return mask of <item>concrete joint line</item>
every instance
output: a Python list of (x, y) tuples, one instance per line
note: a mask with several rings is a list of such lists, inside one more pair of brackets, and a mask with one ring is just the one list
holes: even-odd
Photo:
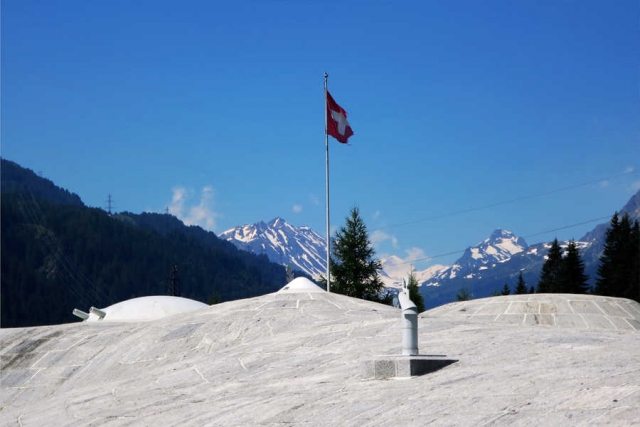
[[(192, 368), (195, 370), (198, 375), (202, 378), (205, 383), (209, 383), (209, 382), (198, 369), (197, 367)], [(241, 363), (244, 368), (244, 365), (241, 361)], [(246, 368), (245, 369), (246, 371)]]

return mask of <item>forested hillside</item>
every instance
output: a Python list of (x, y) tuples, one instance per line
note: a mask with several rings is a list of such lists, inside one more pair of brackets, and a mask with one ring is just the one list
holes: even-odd
[(91, 306), (104, 307), (129, 298), (148, 295), (167, 294), (173, 265), (177, 266), (180, 295), (204, 302), (223, 301), (260, 295), (277, 290), (285, 283), (285, 268), (269, 262), (266, 256), (256, 256), (239, 250), (199, 227), (186, 227), (173, 216), (160, 214), (137, 214), (125, 213), (111, 216), (99, 209), (85, 207), (78, 196), (61, 189), (14, 163), (2, 160), (1, 285), (1, 327), (53, 324), (78, 320), (70, 314), (75, 307), (86, 311)]
[(85, 206), (78, 195), (56, 186), (53, 182), (45, 178), (39, 176), (29, 169), (23, 168), (16, 163), (2, 158), (0, 167), (1, 171), (1, 193), (3, 195), (15, 192), (26, 192), (31, 194), (34, 198), (59, 204), (78, 206)]

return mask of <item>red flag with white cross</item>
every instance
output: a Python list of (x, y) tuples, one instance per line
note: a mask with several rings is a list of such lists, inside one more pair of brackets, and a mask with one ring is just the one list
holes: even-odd
[(338, 105), (327, 90), (327, 98), (326, 102), (327, 114), (327, 134), (333, 137), (341, 143), (347, 143), (349, 137), (353, 135), (354, 133), (347, 120), (347, 113), (343, 108)]

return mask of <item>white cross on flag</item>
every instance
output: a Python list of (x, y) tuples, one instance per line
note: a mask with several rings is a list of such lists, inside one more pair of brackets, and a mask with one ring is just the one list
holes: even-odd
[(347, 143), (348, 138), (354, 134), (347, 120), (347, 112), (336, 103), (328, 91), (327, 92), (327, 98), (326, 102), (327, 114), (327, 134), (333, 137), (342, 143)]

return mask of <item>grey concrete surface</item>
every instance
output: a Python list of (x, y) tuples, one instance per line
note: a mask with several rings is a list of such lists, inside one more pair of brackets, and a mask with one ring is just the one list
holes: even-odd
[(532, 326), (542, 326), (575, 329), (620, 330), (640, 330), (640, 304), (632, 300), (608, 297), (587, 295), (557, 294), (527, 294), (493, 298), (487, 298), (447, 304), (423, 313), (419, 316), (427, 318), (435, 317), (453, 319), (461, 319), (474, 322), (518, 324)]
[(362, 361), (360, 367), (363, 379), (377, 379), (408, 378), (414, 376), (425, 375), (436, 371), (458, 361), (450, 359), (443, 355), (381, 355), (369, 360)]
[(359, 364), (380, 354), (401, 354), (400, 310), (335, 294), (303, 292), (288, 292), (231, 302), (146, 323), (82, 323), (45, 327), (0, 330), (0, 426), (426, 426), (632, 426), (640, 424), (640, 334), (636, 326), (640, 305), (626, 300), (574, 295), (522, 297), (498, 297), (445, 306), (420, 314), (419, 344), (421, 354), (442, 354), (459, 361), (430, 374), (406, 379), (363, 380)]

